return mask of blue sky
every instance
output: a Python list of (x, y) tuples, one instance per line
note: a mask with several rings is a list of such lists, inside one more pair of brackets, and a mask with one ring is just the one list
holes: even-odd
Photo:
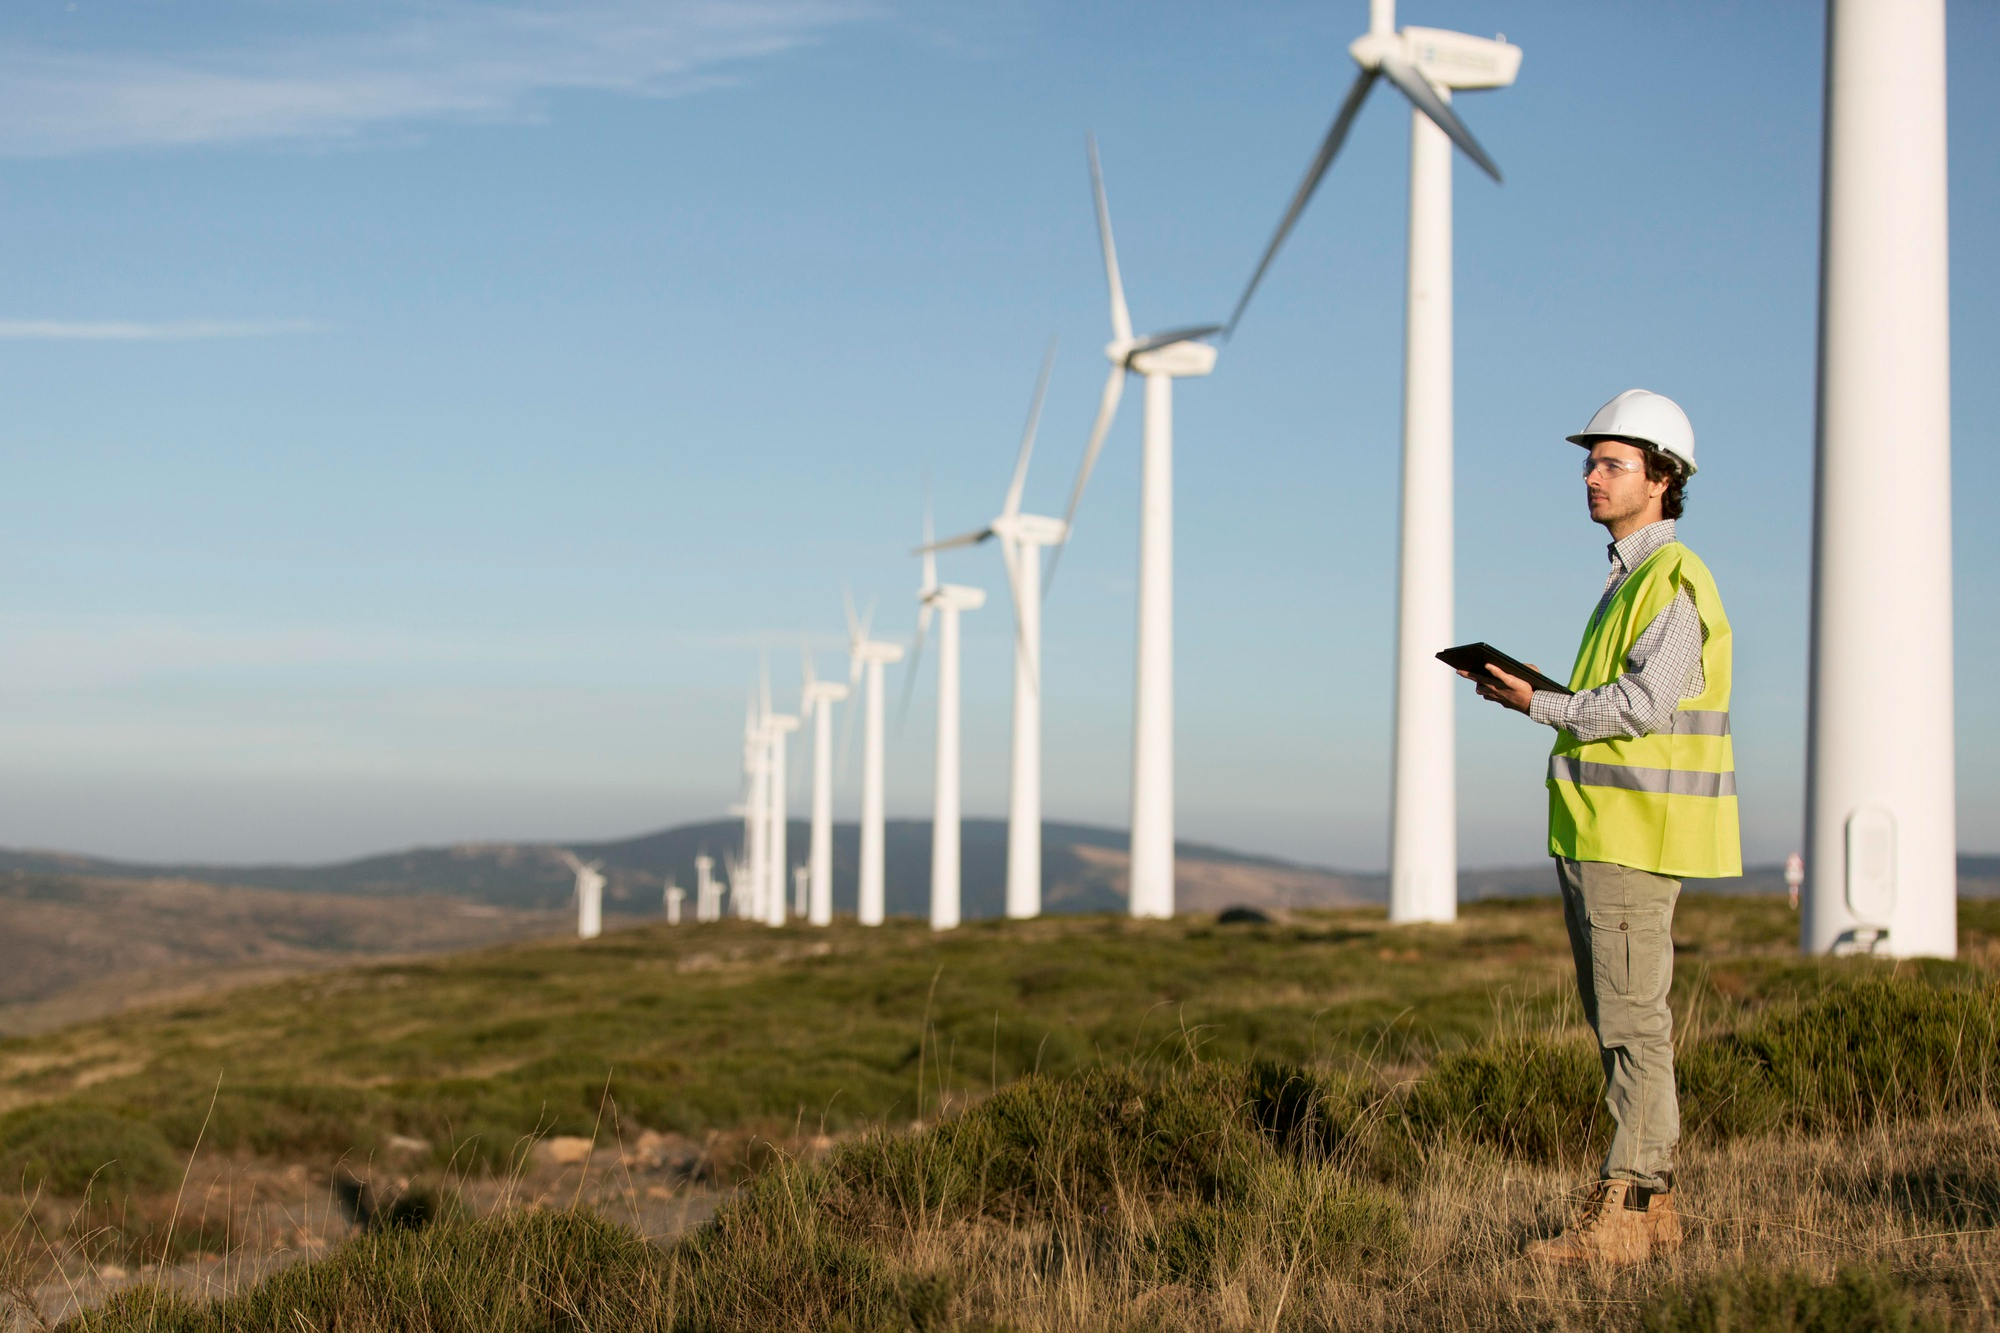
[[(768, 642), (781, 704), (795, 691), (802, 634), (836, 672), (844, 581), (890, 634), (910, 631), (924, 475), (946, 532), (995, 513), (1043, 344), (1063, 339), (1028, 506), (1059, 513), (1101, 384), (1107, 323), (1084, 169), (1084, 132), (1099, 135), (1135, 321), (1150, 328), (1224, 315), (1345, 88), (1365, 5), (675, 3), (671, 0), (23, 0), (0, 15), (0, 254), (0, 842), (146, 857), (313, 859), (445, 839), (609, 836), (716, 814), (735, 797), (743, 693)], [(1682, 533), (1715, 568), (1738, 633), (1736, 718), (1748, 855), (1773, 859), (1797, 844), (1802, 776), (1822, 10), (1817, 4), (1408, 0), (1402, 21), (1507, 36), (1527, 52), (1517, 86), (1460, 101), (1508, 183), (1457, 168), (1458, 629), (1544, 663), (1566, 661), (1602, 577), (1602, 537), (1584, 518), (1567, 433), (1617, 389), (1643, 384), (1688, 406), (1704, 458)], [(1358, 868), (1385, 859), (1408, 115), (1379, 93), (1214, 374), (1177, 394), (1180, 814), (1183, 835)], [(2000, 54), (2000, 10), (1950, 4), (1960, 825), (1968, 850), (2000, 849), (2000, 710), (1977, 668), (2000, 651), (1995, 443), (2000, 147), (1989, 68)], [(1127, 790), (1139, 413), (1120, 417), (1048, 609), (1049, 815), (1123, 823)], [(1544, 731), (1464, 699), (1460, 710), (1461, 842), (1467, 864), (1523, 863), (1540, 856)], [(1010, 625), (997, 553), (948, 559), (944, 573), (994, 594), (967, 622), (967, 809), (1003, 810)], [(928, 809), (929, 681), (890, 752), (891, 810)]]

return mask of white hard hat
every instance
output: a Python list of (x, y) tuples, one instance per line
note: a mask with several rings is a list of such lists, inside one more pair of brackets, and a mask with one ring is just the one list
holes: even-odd
[(1680, 461), (1689, 476), (1696, 471), (1693, 430), (1686, 414), (1679, 405), (1667, 397), (1642, 389), (1627, 389), (1614, 397), (1596, 411), (1583, 431), (1566, 437), (1569, 441), (1587, 448), (1604, 439), (1619, 439), (1660, 451)]

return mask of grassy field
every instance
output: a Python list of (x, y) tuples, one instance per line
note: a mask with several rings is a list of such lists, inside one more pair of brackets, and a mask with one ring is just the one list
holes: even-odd
[[(1205, 919), (1145, 924), (1117, 918), (974, 924), (941, 939), (916, 922), (812, 931), (741, 924), (626, 929), (589, 944), (544, 942), (286, 980), (0, 1044), (0, 1113), (52, 1102), (144, 1119), (185, 1152), (205, 1118), (209, 1146), (321, 1161), (401, 1133), (498, 1163), (526, 1133), (589, 1134), (610, 1090), (626, 1123), (691, 1134), (747, 1127), (770, 1133), (912, 1120), (1035, 1070), (1053, 1073), (1192, 1049), (1207, 1058), (1414, 1066), (1477, 1039), (1504, 1019), (1539, 1026), (1572, 1004), (1559, 916), (1546, 903), (1476, 905), (1456, 927), (1388, 930), (1377, 912), (1319, 913), (1289, 925), (1219, 927)], [(1791, 956), (1794, 919), (1780, 902), (1689, 899), (1680, 913), (1681, 994), (1723, 1008), (1817, 984), (1819, 969)]]
[[(587, 944), (535, 944), (290, 980), (0, 1044), (0, 1170), (45, 1200), (91, 1189), (135, 1199), (172, 1192), (192, 1151), (325, 1174), (391, 1143), (426, 1145), (412, 1176), (504, 1170), (528, 1136), (668, 1132), (712, 1147), (714, 1176), (748, 1180), (713, 1224), (665, 1251), (584, 1213), (466, 1213), (412, 1236), (370, 1236), (217, 1306), (128, 1292), (92, 1322), (101, 1327), (398, 1327), (368, 1301), (418, 1302), (436, 1328), (1313, 1327), (1847, 1327), (1860, 1317), (1992, 1325), (2000, 1178), (1993, 1087), (2000, 906), (1966, 903), (1961, 961), (1902, 965), (1798, 960), (1795, 917), (1779, 900), (1686, 898), (1678, 917), (1675, 1001), (1690, 1133), (1684, 1172), (1698, 1236), (1682, 1259), (1627, 1278), (1557, 1280), (1522, 1270), (1521, 1243), (1554, 1227), (1602, 1132), (1556, 907), (1549, 901), (1480, 904), (1454, 927), (1388, 929), (1378, 912), (1327, 912), (1269, 925), (1081, 919), (972, 926), (940, 939), (924, 928), (643, 927)], [(411, 1264), (461, 1283), (459, 1308), (397, 1266)], [(523, 1262), (559, 1289), (490, 1281)], [(1767, 1305), (1791, 1323), (1743, 1322)]]

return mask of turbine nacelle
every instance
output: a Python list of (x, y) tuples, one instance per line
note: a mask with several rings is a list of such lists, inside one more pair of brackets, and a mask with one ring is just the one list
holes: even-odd
[(1380, 70), (1388, 63), (1399, 60), (1418, 70), (1436, 87), (1461, 90), (1489, 89), (1509, 86), (1515, 81), (1522, 59), (1522, 49), (1502, 40), (1482, 38), (1452, 31), (1408, 26), (1400, 32), (1369, 32), (1350, 44), (1349, 54), (1364, 71)]
[(897, 644), (880, 641), (871, 641), (853, 645), (850, 649), (850, 657), (857, 662), (891, 664), (901, 661), (905, 654), (904, 648)]
[(1200, 377), (1211, 373), (1217, 360), (1217, 348), (1206, 343), (1185, 339), (1131, 353), (1127, 363), (1132, 370), (1142, 375), (1164, 375), (1174, 378)]
[(767, 735), (780, 736), (799, 730), (801, 719), (796, 716), (777, 714), (767, 714), (762, 721)]
[(815, 704), (823, 700), (827, 702), (843, 702), (848, 696), (850, 691), (847, 685), (829, 681), (817, 681), (808, 685), (802, 694), (807, 705)]
[(922, 600), (927, 607), (957, 611), (969, 611), (978, 609), (984, 605), (987, 595), (983, 589), (962, 585), (940, 584), (925, 590)]
[(1067, 527), (1060, 519), (1047, 516), (1023, 513), (1004, 515), (993, 520), (988, 532), (1021, 545), (1052, 546), (1060, 544), (1066, 535)]

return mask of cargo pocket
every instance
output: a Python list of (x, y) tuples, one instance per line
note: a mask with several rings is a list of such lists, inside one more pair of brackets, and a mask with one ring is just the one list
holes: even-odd
[(1607, 991), (1623, 998), (1655, 999), (1666, 975), (1667, 915), (1663, 909), (1614, 908), (1590, 913), (1592, 961), (1600, 995)]
[(1596, 992), (1600, 996), (1612, 994), (1622, 997), (1631, 995), (1632, 963), (1631, 915), (1622, 908), (1589, 913), (1591, 958)]

